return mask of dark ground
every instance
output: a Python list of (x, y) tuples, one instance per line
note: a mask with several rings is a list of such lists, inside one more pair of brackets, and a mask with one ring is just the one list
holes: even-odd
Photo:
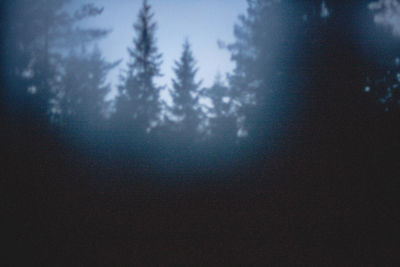
[(158, 174), (136, 172), (136, 168), (123, 168), (92, 159), (81, 160), (72, 148), (62, 144), (56, 136), (33, 130), (29, 125), (14, 125), (4, 130), (5, 165), (2, 169), (2, 187), (5, 191), (5, 212), (3, 212), (5, 253), (6, 266), (29, 265), (156, 265), (200, 265), (355, 266), (397, 266), (400, 262), (399, 248), (400, 234), (400, 214), (395, 198), (399, 190), (399, 166), (383, 157), (374, 147), (355, 147), (357, 153), (350, 154), (332, 146), (304, 149), (299, 154), (289, 150), (278, 157), (245, 163), (232, 174), (229, 170), (209, 173), (193, 170), (186, 175), (182, 173), (172, 182)]

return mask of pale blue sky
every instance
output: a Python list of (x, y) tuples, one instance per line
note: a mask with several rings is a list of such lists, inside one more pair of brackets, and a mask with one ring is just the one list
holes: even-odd
[[(230, 60), (229, 52), (218, 47), (217, 43), (218, 39), (230, 44), (233, 40), (233, 27), (237, 20), (238, 15), (246, 11), (246, 0), (150, 0), (158, 27), (156, 35), (159, 50), (163, 55), (162, 72), (165, 76), (159, 80), (159, 84), (166, 84), (170, 85), (170, 81), (173, 76), (172, 68), (175, 60), (179, 59), (182, 49), (182, 43), (186, 37), (191, 42), (194, 55), (197, 60), (199, 69), (197, 79), (203, 79), (203, 86), (211, 85), (217, 72), (223, 75), (233, 69), (234, 65)], [(118, 82), (118, 75), (121, 68), (126, 69), (127, 47), (132, 45), (132, 39), (134, 35), (132, 24), (136, 21), (139, 10), (142, 4), (142, 0), (97, 0), (96, 4), (105, 8), (101, 16), (87, 22), (88, 25), (110, 28), (113, 30), (109, 36), (100, 42), (100, 46), (107, 60), (111, 61), (119, 59), (124, 60), (120, 65), (111, 75), (111, 80), (114, 85)]]

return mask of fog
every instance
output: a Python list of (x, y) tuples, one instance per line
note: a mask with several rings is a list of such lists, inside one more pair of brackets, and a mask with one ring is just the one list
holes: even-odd
[(237, 265), (366, 265), (375, 264), (388, 266), (397, 264), (399, 212), (395, 200), (399, 192), (400, 110), (400, 2), (396, 0), (354, 1), (312, 0), (308, 1), (260, 0), (211, 1), (205, 0), (82, 1), (78, 0), (3, 0), (0, 4), (1, 143), (2, 147), (2, 186), (5, 190), (6, 222), (12, 226), (6, 239), (10, 251), (19, 253), (20, 257), (7, 259), (11, 265), (22, 265), (25, 258), (41, 265)]

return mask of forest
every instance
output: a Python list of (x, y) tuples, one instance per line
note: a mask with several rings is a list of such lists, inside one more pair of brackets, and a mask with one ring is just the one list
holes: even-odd
[[(161, 84), (163, 52), (158, 45), (158, 22), (151, 1), (142, 0), (139, 10), (132, 10), (131, 42), (126, 51), (128, 61), (107, 61), (98, 43), (110, 35), (111, 29), (82, 26), (86, 20), (103, 15), (104, 7), (78, 0), (2, 0), (0, 4), (0, 106), (2, 182), (7, 247), (11, 250), (5, 262), (16, 266), (27, 260), (29, 264), (50, 265), (154, 265), (156, 261), (164, 265), (247, 265), (394, 266), (400, 263), (397, 251), (400, 238), (400, 210), (395, 200), (400, 191), (400, 80), (400, 2), (396, 0), (361, 0), (345, 1), (323, 0), (247, 0), (247, 7), (232, 26), (234, 42), (220, 44), (220, 49), (228, 52), (235, 68), (229, 73), (216, 73), (212, 86), (203, 86), (193, 42), (189, 39), (183, 40), (172, 69), (174, 74), (169, 84)], [(117, 84), (109, 83), (112, 70), (120, 70)], [(11, 251), (17, 251), (21, 258), (13, 258)], [(162, 92), (168, 92), (169, 102)]]

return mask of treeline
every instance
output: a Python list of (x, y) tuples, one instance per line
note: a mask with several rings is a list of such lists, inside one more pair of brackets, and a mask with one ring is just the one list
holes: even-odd
[[(106, 38), (110, 31), (103, 29), (84, 29), (79, 27), (81, 20), (102, 14), (103, 9), (90, 4), (82, 6), (75, 12), (67, 12), (68, 0), (31, 2), (21, 0), (7, 6), (6, 37), (4, 43), (6, 70), (6, 100), (9, 116), (13, 117), (20, 112), (27, 112), (30, 117), (34, 114), (43, 120), (47, 120), (56, 126), (66, 126), (77, 123), (88, 125), (110, 123), (128, 126), (137, 134), (150, 135), (160, 129), (177, 132), (194, 140), (211, 134), (211, 126), (224, 117), (232, 122), (232, 136), (236, 135), (233, 113), (228, 114), (228, 89), (220, 80), (216, 80), (215, 85), (216, 90), (201, 87), (201, 83), (196, 80), (196, 64), (189, 42), (185, 40), (181, 58), (176, 61), (175, 72), (171, 94), (174, 103), (170, 106), (161, 99), (160, 92), (166, 87), (156, 84), (155, 79), (161, 75), (160, 70), (162, 55), (158, 51), (156, 40), (156, 25), (150, 4), (144, 1), (134, 26), (133, 46), (128, 49), (130, 59), (118, 86), (118, 96), (113, 100), (107, 101), (107, 96), (112, 89), (106, 81), (109, 71), (118, 66), (120, 62), (106, 62), (96, 44), (101, 38)], [(213, 100), (213, 108), (200, 105), (200, 98), (209, 98)]]
[[(385, 12), (390, 6), (376, 4), (369, 8), (364, 1), (352, 1), (351, 5), (318, 0), (293, 3), (286, 1), (248, 1), (247, 12), (241, 16), (234, 28), (235, 42), (226, 46), (236, 67), (227, 77), (227, 83), (219, 76), (210, 88), (204, 88), (196, 76), (197, 70), (195, 57), (188, 39), (183, 43), (181, 57), (175, 61), (172, 89), (168, 87), (173, 103), (166, 103), (159, 94), (167, 87), (154, 82), (161, 74), (162, 55), (157, 46), (156, 18), (149, 3), (144, 0), (133, 27), (133, 41), (128, 50), (129, 61), (120, 79), (117, 97), (113, 100), (106, 100), (112, 88), (106, 82), (109, 71), (119, 66), (120, 61), (106, 62), (96, 44), (99, 40), (108, 36), (110, 30), (79, 27), (81, 21), (101, 14), (103, 9), (91, 4), (84, 5), (74, 12), (67, 11), (69, 0), (43, 0), (37, 1), (17, 0), (5, 5), (2, 43), (5, 111), (9, 120), (17, 119), (29, 120), (69, 130), (103, 133), (123, 144), (163, 143), (169, 150), (180, 145), (183, 151), (186, 146), (208, 147), (221, 146), (227, 149), (237, 149), (245, 143), (252, 152), (271, 151), (284, 145), (302, 143), (329, 136), (336, 131), (338, 143), (343, 130), (358, 124), (360, 133), (376, 115), (387, 117), (384, 111), (397, 115), (400, 99), (397, 49), (388, 51), (386, 43), (394, 44), (398, 42), (389, 31), (382, 31), (374, 25), (373, 12)], [(381, 36), (386, 42), (370, 44), (371, 38), (356, 33), (357, 23), (369, 25), (370, 36)], [(359, 15), (359, 20), (354, 19), (355, 12)], [(371, 53), (382, 57), (368, 57)], [(322, 132), (314, 135), (315, 128)]]
[[(187, 262), (192, 265), (211, 261), (247, 265), (301, 265), (373, 265), (393, 266), (398, 261), (399, 220), (398, 198), (400, 185), (399, 39), (384, 19), (396, 16), (398, 0), (378, 0), (371, 6), (365, 0), (335, 1), (248, 0), (248, 7), (234, 28), (235, 41), (227, 47), (236, 66), (225, 83), (218, 81), (210, 88), (202, 87), (196, 75), (195, 53), (188, 42), (184, 42), (181, 57), (177, 59), (171, 91), (173, 103), (163, 103), (159, 95), (163, 86), (156, 83), (162, 59), (156, 44), (156, 19), (148, 2), (144, 2), (137, 18), (127, 66), (105, 60), (95, 45), (98, 40), (107, 36), (108, 30), (78, 28), (80, 21), (100, 14), (103, 10), (92, 5), (82, 6), (75, 14), (65, 11), (68, 0), (0, 0), (0, 49), (1, 101), (0, 134), (2, 209), (6, 263), (42, 262), (49, 265), (114, 265), (125, 262), (134, 264), (160, 261), (165, 265)], [(108, 71), (119, 66), (124, 69), (115, 101), (105, 101), (111, 89), (106, 80)], [(200, 105), (207, 97), (213, 105)]]

